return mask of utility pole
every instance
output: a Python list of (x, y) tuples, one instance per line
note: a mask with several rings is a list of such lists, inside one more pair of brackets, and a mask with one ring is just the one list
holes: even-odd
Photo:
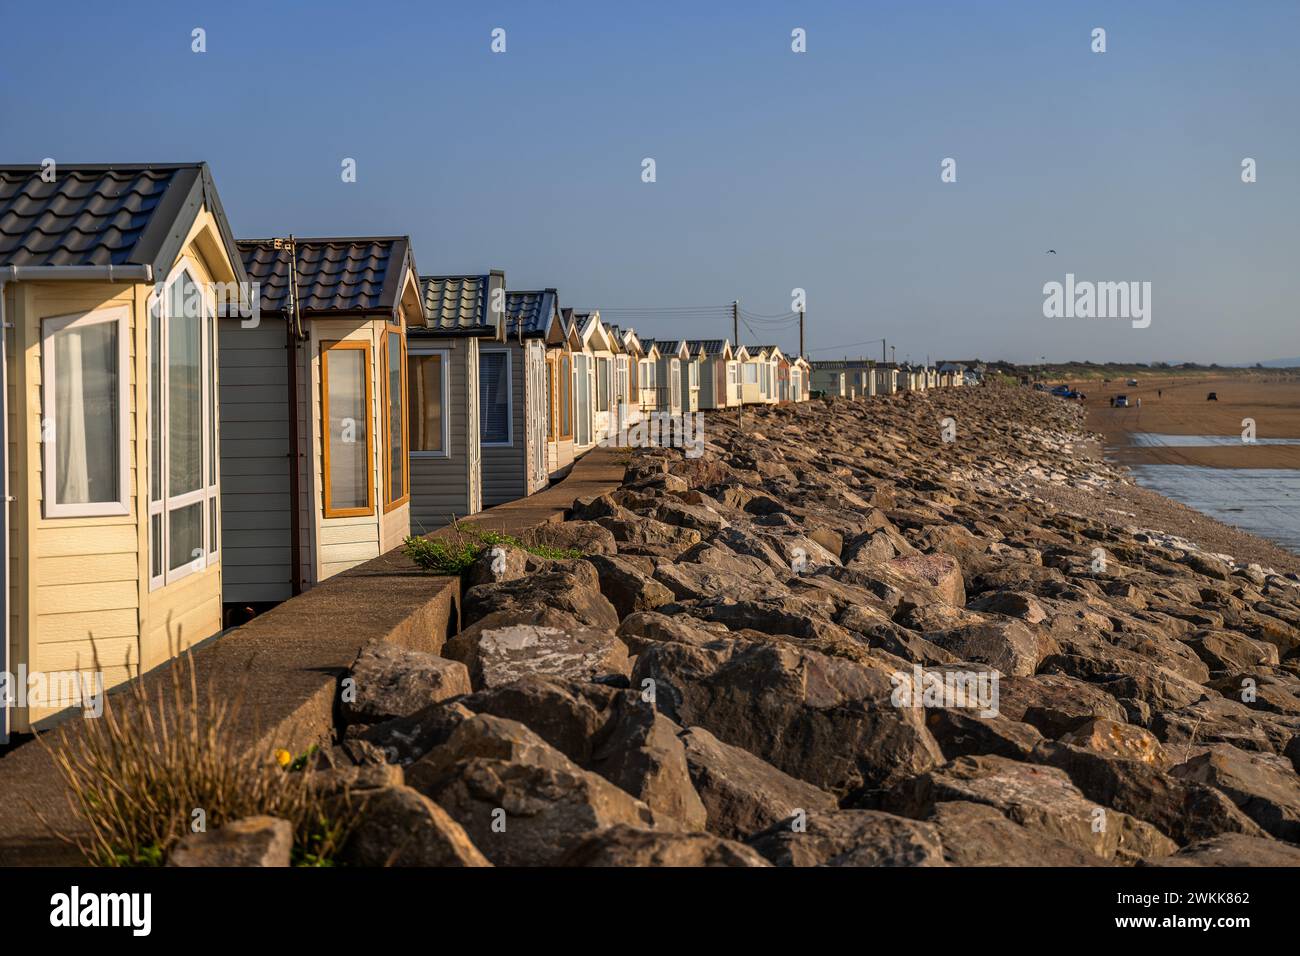
[(733, 346), (738, 349), (740, 346), (738, 328), (739, 312), (738, 299), (733, 301)]
[(883, 365), (887, 364), (886, 359), (886, 339), (882, 338), (881, 342), (882, 344), (882, 357), (881, 361)]
[(799, 356), (805, 356), (805, 325), (806, 309), (801, 309), (799, 323)]

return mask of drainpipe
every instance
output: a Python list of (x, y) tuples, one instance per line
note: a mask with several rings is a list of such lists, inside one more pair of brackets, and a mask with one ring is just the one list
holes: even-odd
[(301, 569), (301, 528), (299, 479), (301, 474), (299, 444), (297, 345), (301, 337), (296, 261), (296, 243), (292, 234), (288, 240), (289, 272), (289, 305), (286, 316), (286, 336), (288, 395), (289, 453), (291, 552), (291, 596), (301, 595), (303, 588)]
[[(59, 280), (153, 282), (153, 270), (151, 265), (59, 266), (20, 266), (11, 264), (0, 270), (0, 469), (3, 473), (2, 482), (3, 513), (0, 517), (0, 585), (0, 673), (9, 674), (9, 536), (12, 498), (10, 494), (9, 477), (7, 413), (7, 339), (10, 326), (6, 318), (6, 286), (24, 281)], [(0, 744), (8, 743), (10, 728), (8, 699), (0, 707)], [(8, 696), (12, 696), (14, 687), (7, 685)]]

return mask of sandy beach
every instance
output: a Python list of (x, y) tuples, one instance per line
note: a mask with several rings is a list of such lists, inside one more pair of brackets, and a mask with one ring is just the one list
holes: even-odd
[[(1243, 375), (1187, 379), (1179, 377), (1141, 378), (1137, 387), (1127, 386), (1123, 380), (1083, 387), (1088, 397), (1088, 428), (1101, 433), (1115, 460), (1125, 464), (1176, 464), (1223, 468), (1279, 469), (1300, 467), (1300, 444), (1250, 444), (1240, 441), (1244, 418), (1254, 419), (1257, 440), (1300, 439), (1300, 381), (1262, 381)], [(1139, 433), (1164, 436), (1222, 436), (1239, 440), (1219, 445), (1136, 445), (1130, 436)], [(1130, 408), (1112, 408), (1109, 403), (1112, 395), (1128, 395)], [(1207, 401), (1209, 392), (1217, 393), (1218, 401)]]

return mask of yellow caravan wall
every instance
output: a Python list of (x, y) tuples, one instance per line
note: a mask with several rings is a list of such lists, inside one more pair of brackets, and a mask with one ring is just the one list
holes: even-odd
[[(221, 567), (220, 562), (153, 592), (149, 591), (147, 472), (148, 462), (147, 393), (148, 283), (22, 282), (6, 290), (14, 328), (8, 357), (11, 520), (10, 547), (10, 629), (11, 671), (23, 664), (31, 671), (94, 670), (96, 656), (108, 687), (164, 662), (172, 649), (194, 644), (219, 632), (221, 625)], [(121, 305), (130, 309), (128, 440), (130, 515), (102, 517), (43, 517), (41, 319)], [(203, 284), (214, 280), (208, 255), (220, 254), (206, 230), (216, 228), (205, 211), (196, 222), (184, 250)], [(59, 708), (38, 707), (29, 714), (18, 708), (13, 711), (14, 730), (24, 731)], [(230, 267), (220, 264), (223, 282)]]

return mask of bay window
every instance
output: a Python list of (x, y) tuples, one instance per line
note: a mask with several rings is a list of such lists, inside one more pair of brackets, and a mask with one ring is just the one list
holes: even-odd
[(323, 501), (325, 518), (368, 515), (373, 513), (374, 460), (370, 418), (372, 403), (370, 367), (371, 363), (371, 343), (362, 341), (322, 341), (320, 347), (322, 402)]
[(389, 329), (385, 332), (383, 396), (385, 453), (385, 512), (396, 509), (409, 500), (408, 483), (409, 470), (406, 437), (407, 432), (405, 338), (401, 331)]
[(148, 350), (149, 374), (149, 496), (150, 586), (156, 589), (214, 564), (219, 560), (219, 527), (215, 310), (210, 295), (198, 284), (192, 265), (182, 261), (164, 284), (161, 294), (151, 299)]
[(46, 517), (125, 515), (130, 514), (129, 461), (129, 308), (115, 307), (42, 321), (42, 345), (44, 396), (42, 420), (44, 511)]

